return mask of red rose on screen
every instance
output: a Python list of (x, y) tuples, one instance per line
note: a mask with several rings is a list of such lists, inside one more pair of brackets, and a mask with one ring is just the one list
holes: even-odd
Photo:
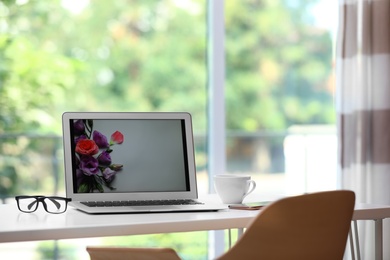
[(94, 155), (98, 153), (99, 152), (99, 148), (93, 140), (87, 139), (82, 139), (77, 142), (75, 151), (80, 154), (87, 155)]
[(124, 137), (122, 133), (118, 131), (114, 132), (111, 136), (111, 142), (109, 143), (114, 144), (119, 144), (123, 143), (124, 139)]

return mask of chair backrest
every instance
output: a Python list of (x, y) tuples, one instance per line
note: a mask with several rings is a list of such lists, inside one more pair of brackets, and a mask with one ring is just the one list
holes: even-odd
[(219, 258), (219, 260), (242, 259), (281, 260), (314, 260), (334, 260), (343, 259), (345, 249), (355, 203), (355, 192), (344, 190), (320, 192), (285, 198), (277, 201), (264, 208), (249, 226), (244, 233), (232, 248)]
[(105, 247), (87, 247), (88, 252), (91, 260), (180, 260), (180, 258), (174, 250), (170, 248), (139, 248)]

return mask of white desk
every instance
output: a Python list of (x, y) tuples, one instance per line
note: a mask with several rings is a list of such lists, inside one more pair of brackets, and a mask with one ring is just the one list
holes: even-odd
[[(373, 220), (375, 223), (375, 243), (374, 241), (375, 249), (375, 259), (379, 260), (383, 259), (383, 219), (390, 218), (390, 206), (377, 205), (365, 204), (356, 204), (353, 219), (354, 229), (356, 236), (354, 240), (351, 233), (350, 239), (355, 241), (357, 249), (357, 259), (360, 260), (360, 256), (359, 241), (357, 233), (358, 233), (357, 222), (359, 220)], [(354, 249), (350, 248), (353, 253)], [(354, 254), (353, 259), (355, 259)], [(353, 247), (352, 242), (351, 245)]]
[[(35, 213), (22, 213), (17, 208), (16, 203), (11, 204), (0, 205), (0, 242), (12, 242), (46, 240), (52, 240), (78, 238), (148, 234), (210, 230), (218, 230), (238, 228), (238, 229), (245, 228), (258, 213), (260, 211), (226, 210), (217, 212), (142, 214), (122, 214), (100, 215), (89, 215), (74, 209), (70, 208), (63, 214), (58, 215), (46, 213), (43, 209), (41, 205)], [(390, 218), (390, 206), (386, 206), (362, 204), (358, 204), (355, 208), (353, 220), (374, 220), (376, 224), (375, 235), (376, 254), (375, 259), (382, 259), (382, 221), (386, 218)]]
[(7, 204), (5, 205), (0, 205), (0, 242), (12, 242), (77, 238), (147, 234), (209, 230), (218, 230), (234, 228), (244, 228), (259, 211), (250, 211), (229, 210), (217, 212), (179, 213), (127, 214), (93, 215), (89, 215), (69, 207), (66, 213), (60, 214), (49, 214), (39, 207), (37, 211), (33, 213), (20, 213), (15, 204)]

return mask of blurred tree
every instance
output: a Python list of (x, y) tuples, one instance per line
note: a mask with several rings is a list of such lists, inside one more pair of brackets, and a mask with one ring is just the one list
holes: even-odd
[[(206, 0), (177, 1), (173, 0), (147, 1), (136, 0), (90, 1), (55, 0), (0, 1), (0, 59), (0, 133), (34, 132), (39, 133), (61, 133), (61, 114), (68, 110), (92, 111), (189, 111), (193, 116), (195, 132), (206, 132), (207, 110), (206, 86), (207, 82), (206, 39)], [(285, 129), (292, 124), (321, 124), (334, 122), (332, 93), (325, 86), (331, 71), (332, 44), (329, 31), (316, 29), (311, 21), (310, 8), (317, 0), (244, 0), (225, 2), (227, 84), (226, 89), (227, 130), (249, 131)]]
[[(207, 61), (206, 57), (207, 35), (207, 0), (119, 0), (111, 1), (71, 0), (0, 0), (0, 135), (6, 133), (61, 133), (61, 114), (65, 111), (188, 111), (193, 114), (194, 131), (205, 133), (207, 118)], [(329, 31), (316, 29), (312, 24), (309, 8), (318, 0), (225, 0), (226, 47), (226, 128), (231, 130), (256, 131), (266, 129), (275, 130), (284, 129), (293, 124), (321, 124), (334, 122), (332, 95), (325, 86), (331, 71), (332, 44)], [(44, 153), (52, 157), (58, 150), (57, 143), (50, 144), (45, 140), (41, 143), (29, 140), (22, 136), (0, 142), (0, 194), (14, 194), (19, 191), (17, 186), (25, 182), (32, 192), (44, 185), (51, 186), (49, 160), (41, 162)]]
[[(6, 29), (0, 40), (0, 54), (4, 61), (0, 69), (1, 90), (0, 103), (2, 107), (0, 131), (25, 131), (29, 129), (60, 131), (59, 116), (64, 110), (93, 110), (140, 111), (184, 110), (193, 113), (195, 128), (203, 131), (206, 127), (206, 23), (206, 3), (200, 0), (182, 1), (163, 0), (159, 1), (122, 0), (110, 1), (90, 1), (48, 0), (44, 2), (35, 0), (23, 2), (1, 1), (1, 8), (5, 14)], [(332, 96), (325, 87), (331, 68), (331, 40), (329, 31), (316, 29), (312, 24), (309, 9), (317, 0), (290, 1), (286, 0), (248, 0), (244, 1), (226, 1), (226, 5), (227, 105), (227, 128), (254, 131), (261, 129), (283, 129), (292, 124), (306, 124), (334, 122)]]
[(226, 1), (227, 91), (227, 128), (239, 130), (256, 131), (260, 129), (284, 129), (293, 124), (322, 124), (334, 122), (334, 116), (328, 114), (333, 112), (333, 97), (325, 86), (332, 69), (332, 45), (330, 31), (316, 29), (311, 21), (310, 8), (317, 0), (290, 1), (286, 0), (249, 0), (245, 1)]
[[(67, 94), (72, 101), (66, 104), (65, 109), (71, 107), (78, 110), (153, 111), (175, 111), (180, 110), (192, 112), (197, 129), (204, 130), (206, 122), (205, 114), (206, 108), (206, 76), (205, 61), (206, 27), (204, 21), (204, 12), (189, 10), (180, 6), (174, 1), (131, 1), (119, 0), (113, 2), (101, 1), (91, 2), (77, 13), (72, 13), (72, 8), (65, 9), (70, 15), (65, 24), (63, 20), (57, 25), (65, 30), (60, 37), (53, 35), (53, 40), (60, 52), (83, 63), (86, 69), (80, 76), (77, 95), (68, 91)], [(201, 10), (202, 6), (198, 3), (194, 2), (195, 9)], [(186, 20), (186, 27), (181, 26)]]
[(76, 60), (72, 60), (60, 53), (56, 52), (56, 46), (47, 39), (46, 33), (41, 32), (41, 28), (45, 28), (50, 22), (48, 15), (50, 11), (50, 4), (54, 1), (41, 2), (19, 5), (15, 1), (0, 2), (0, 9), (3, 14), (0, 18), (0, 22), (4, 25), (0, 37), (0, 56), (2, 61), (0, 71), (0, 133), (21, 132), (54, 132), (54, 127), (61, 129), (56, 115), (58, 101), (62, 101), (64, 91), (68, 91), (72, 88), (75, 81), (75, 73), (78, 68)]

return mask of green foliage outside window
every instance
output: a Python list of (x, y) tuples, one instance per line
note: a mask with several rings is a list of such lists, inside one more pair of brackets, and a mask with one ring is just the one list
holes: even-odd
[[(61, 147), (58, 138), (36, 140), (30, 135), (61, 135), (61, 114), (65, 111), (187, 111), (192, 113), (195, 133), (205, 134), (207, 127), (207, 2), (200, 0), (177, 1), (171, 0), (115, 0), (111, 1), (31, 0), (0, 0), (0, 194), (12, 195), (40, 190), (56, 192), (60, 189), (52, 185), (62, 179)], [(226, 52), (226, 130), (253, 132), (264, 130), (281, 131), (294, 124), (331, 124), (335, 122), (331, 81), (332, 69), (332, 44), (330, 31), (315, 28), (309, 9), (318, 0), (225, 0)], [(204, 146), (198, 154), (198, 166), (203, 168), (205, 163)]]
[[(0, 75), (1, 84), (0, 93), (0, 132), (45, 132), (60, 133), (60, 116), (63, 111), (71, 110), (118, 111), (146, 111), (181, 110), (189, 111), (193, 114), (195, 130), (206, 131), (206, 3), (200, 0), (186, 1), (130, 1), (126, 0), (106, 1), (65, 1), (53, 0), (33, 1), (0, 1), (2, 32), (0, 39), (0, 56), (2, 60)], [(262, 129), (284, 129), (292, 124), (334, 123), (332, 94), (326, 86), (331, 74), (332, 43), (329, 31), (317, 29), (312, 24), (308, 9), (315, 1), (226, 1), (225, 13), (226, 35), (226, 89), (227, 129), (254, 131)]]

